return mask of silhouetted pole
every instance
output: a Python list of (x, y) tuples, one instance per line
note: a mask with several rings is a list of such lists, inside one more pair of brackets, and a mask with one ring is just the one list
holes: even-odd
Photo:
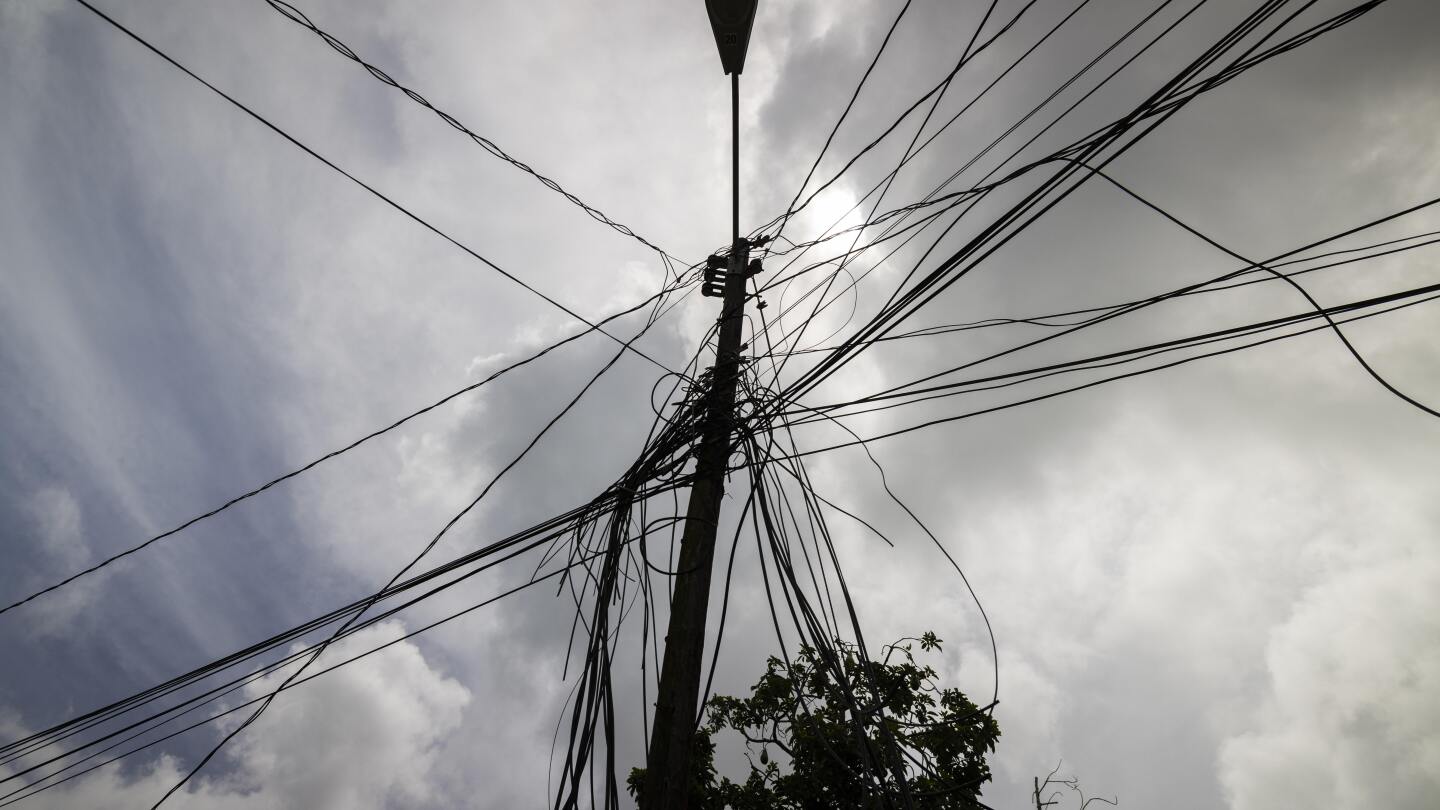
[(732, 437), (747, 281), (749, 244), (739, 236), (739, 143), (738, 110), (739, 76), (755, 10), (755, 0), (736, 2), (706, 0), (725, 71), (731, 75), (732, 117), (732, 248), (726, 264), (716, 358), (706, 404), (707, 413), (696, 457), (695, 479), (691, 489), (676, 574), (647, 761), (647, 773), (639, 801), (644, 810), (684, 810), (688, 807), (693, 739), (699, 717), (699, 692), (714, 553)]

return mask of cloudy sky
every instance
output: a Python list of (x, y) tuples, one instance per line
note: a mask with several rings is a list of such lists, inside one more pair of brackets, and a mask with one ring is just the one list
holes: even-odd
[[(1021, 808), (1032, 777), (1056, 766), (1127, 808), (1423, 807), (1440, 792), (1440, 421), (1387, 392), (1323, 331), (872, 444), (890, 484), (963, 565), (995, 627), (998, 662), (969, 594), (854, 447), (808, 458), (817, 491), (883, 529), (896, 546), (836, 517), (838, 550), (871, 642), (933, 630), (948, 643), (933, 662), (946, 682), (987, 700), (998, 663), (1002, 737), (986, 802)], [(377, 200), (69, 0), (0, 0), (0, 533), (0, 600), (7, 604), (392, 421), (579, 329), (578, 322)], [(592, 335), (190, 530), (0, 617), (0, 738), (9, 741), (154, 684), (372, 592), (404, 564), (614, 355), (614, 344)], [(688, 263), (729, 239), (729, 97), (700, 1), (615, 3), (308, 0), (300, 6), (318, 25), (497, 145)], [(550, 799), (551, 739), (573, 681), (562, 676), (574, 605), (538, 587), (289, 692), (173, 803), (196, 808), (542, 807)], [(1440, 195), (1440, 50), (1433, 48), (1440, 10), (1427, 0), (1390, 0), (1371, 13), (1198, 99), (1108, 167), (1116, 178), (1239, 255), (1267, 258)], [(526, 283), (592, 320), (646, 298), (666, 280), (657, 257), (476, 145), (259, 0), (96, 3), (205, 78)], [(1240, 263), (1094, 179), (906, 323), (916, 327), (1049, 313), (1136, 299), (1227, 272)], [(783, 212), (902, 4), (764, 0), (742, 86), (742, 229)], [(622, 359), (427, 559), (444, 561), (586, 500), (623, 472), (644, 441), (658, 368), (632, 355)], [(1162, 0), (1093, 0), (907, 167), (886, 196), (887, 208), (920, 200)], [(818, 172), (827, 178), (951, 69), (987, 4), (915, 0)], [(1302, 297), (1276, 283), (1184, 299), (976, 370), (1023, 368), (1306, 311)], [(1243, 16), (1252, 4), (1211, 0), (1030, 148), (1033, 158), (1125, 113)], [(887, 343), (866, 353), (806, 402), (815, 406), (881, 390), (1040, 334), (1021, 325)], [(1440, 305), (1428, 303), (1344, 327), (1358, 352), (1395, 387), (1434, 409), (1440, 401)], [(205, 728), (28, 800), (32, 807), (148, 807), (225, 729)], [(741, 546), (716, 691), (740, 694), (778, 650), (753, 554)], [(1423, 247), (1304, 277), (1326, 306), (1440, 282), (1440, 249)], [(931, 121), (932, 132), (1076, 6), (1072, 0), (1041, 0), (958, 77)], [(895, 165), (920, 121), (915, 115), (786, 228), (793, 239), (818, 235)], [(349, 639), (358, 652), (524, 581), (534, 562), (521, 561)], [(1194, 3), (1177, 1), (965, 175), (972, 184)], [(914, 246), (883, 263), (816, 321), (806, 345), (870, 317), (922, 256)], [(853, 417), (850, 427), (869, 436), (1063, 386), (1048, 382)], [(636, 345), (674, 369), (693, 354), (717, 304), (692, 294)], [(1325, 247), (1334, 251), (1440, 230), (1440, 210), (1427, 209)], [(638, 675), (617, 665), (617, 687), (629, 702), (618, 747), (624, 768), (641, 758)], [(948, 255), (1026, 189), (976, 209), (931, 258)], [(824, 448), (848, 437), (828, 426), (799, 431), (801, 447)], [(1352, 5), (1321, 0), (1290, 31)], [(1001, 0), (986, 32), (1023, 7)], [(615, 324), (627, 338), (644, 325), (638, 315)]]

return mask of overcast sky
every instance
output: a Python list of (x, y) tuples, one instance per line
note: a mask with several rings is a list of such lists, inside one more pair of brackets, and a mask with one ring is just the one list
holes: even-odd
[[(872, 644), (933, 629), (947, 644), (932, 661), (946, 682), (985, 702), (998, 662), (1002, 735), (986, 802), (1023, 808), (1031, 780), (1061, 762), (1089, 791), (1137, 808), (1429, 807), (1440, 789), (1440, 422), (1387, 392), (1325, 331), (873, 443), (890, 484), (962, 564), (995, 627), (997, 663), (970, 595), (927, 538), (887, 496), (874, 466), (854, 447), (809, 458), (817, 491), (885, 530), (895, 547), (837, 516), (836, 543)], [(391, 209), (68, 0), (0, 0), (0, 602), (9, 603), (377, 428), (578, 329), (576, 321)], [(414, 555), (615, 352), (593, 334), (347, 455), (0, 619), (0, 739), (10, 740), (156, 683), (373, 591)], [(304, 0), (313, 21), (483, 136), (688, 263), (729, 239), (729, 96), (700, 0), (615, 3)], [(539, 587), (289, 692), (173, 803), (194, 808), (542, 807), (548, 803), (552, 735), (573, 681), (562, 676), (574, 605)], [(1428, 0), (1391, 0), (1373, 12), (1196, 100), (1109, 167), (1115, 177), (1241, 256), (1266, 258), (1440, 195), (1440, 8)], [(657, 257), (484, 150), (259, 0), (96, 3), (219, 87), (520, 279), (590, 319), (651, 295), (666, 278)], [(1240, 263), (1094, 179), (906, 323), (914, 327), (1054, 312), (1136, 299), (1235, 269)], [(902, 4), (762, 0), (742, 87), (742, 229), (763, 224), (787, 205)], [(589, 499), (625, 469), (645, 438), (658, 368), (632, 355), (624, 358), (428, 559), (445, 560)], [(919, 200), (1161, 0), (1094, 0), (910, 165), (887, 195), (887, 208)], [(827, 178), (951, 68), (979, 22), (985, 3), (915, 0), (818, 174)], [(979, 370), (1021, 368), (1305, 311), (1295, 290), (1267, 283), (1180, 301)], [(1245, 14), (1252, 3), (1212, 0), (1026, 153), (1061, 145), (1126, 112)], [(815, 405), (877, 391), (1039, 334), (1023, 325), (891, 343), (869, 351), (806, 402)], [(1440, 408), (1440, 303), (1350, 324), (1345, 331), (1376, 372), (1415, 400)], [(33, 798), (33, 807), (148, 807), (219, 734), (211, 727)], [(777, 649), (753, 553), (741, 544), (716, 691), (742, 694)], [(1307, 288), (1327, 306), (1440, 281), (1440, 245), (1308, 275)], [(931, 126), (947, 119), (1076, 5), (1041, 0), (948, 91)], [(817, 235), (895, 165), (919, 122), (914, 117), (786, 229), (793, 239)], [(911, 248), (880, 266), (806, 333), (810, 345), (873, 314), (921, 256)], [(522, 581), (534, 566), (524, 561), (357, 636), (354, 650), (371, 647)], [(693, 294), (636, 345), (667, 366), (683, 366), (718, 305)], [(868, 436), (1058, 387), (1049, 383), (854, 417), (848, 425)], [(624, 769), (641, 759), (638, 676), (617, 664)], [(1426, 210), (1335, 243), (1336, 250), (1440, 230), (1440, 210)], [(974, 183), (1062, 108), (1054, 106), (964, 176)], [(1067, 105), (1138, 48), (1139, 34), (1055, 103)], [(925, 264), (956, 249), (1023, 188), (960, 227)], [(818, 426), (797, 434), (809, 449), (845, 441), (842, 431)], [(1194, 4), (1176, 0), (1140, 33), (1154, 33)], [(1352, 5), (1321, 0), (1294, 27)], [(1023, 5), (1001, 0), (987, 32)]]

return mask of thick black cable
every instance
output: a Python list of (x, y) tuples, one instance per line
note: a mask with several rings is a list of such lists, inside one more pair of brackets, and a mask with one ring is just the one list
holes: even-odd
[[(1033, 162), (986, 186), (978, 186), (959, 193), (937, 198), (935, 196), (1026, 120), (1034, 115), (1066, 87), (1070, 86), (1168, 5), (1171, 0), (1164, 1), (1075, 73), (1057, 90), (1030, 110), (1024, 117), (936, 187), (925, 199), (940, 202), (953, 198), (951, 206), (968, 199), (970, 203), (932, 244), (925, 256), (934, 250), (950, 229), (959, 223), (961, 216), (980, 201), (979, 194), (996, 188), (1020, 177), (1054, 160), (1056, 156)], [(984, 184), (1033, 142), (1067, 116), (1082, 103), (1197, 11), (1208, 0), (1199, 0), (1190, 9), (1169, 24), (1089, 91), (1054, 118), (1048, 125), (1033, 136), (982, 178), (980, 183)], [(891, 251), (877, 266), (893, 256), (921, 231), (917, 232)], [(904, 286), (924, 262), (923, 256), (899, 286)], [(922, 229), (929, 226), (941, 212), (936, 212), (923, 225)], [(898, 288), (886, 302), (886, 307), (890, 306), (899, 292)], [(876, 244), (888, 237), (883, 236), (870, 244)]]
[(368, 610), (381, 596), (437, 545), (444, 535), (487, 496), (496, 484), (512, 469), (519, 464), (550, 430), (575, 407), (596, 382), (614, 366), (636, 340), (645, 335), (653, 321), (623, 345), (620, 349), (579, 391), (530, 441), (520, 452), (493, 477), (476, 498), (450, 520), (420, 552), (394, 575), (389, 582), (367, 601), (366, 605), (328, 639), (257, 708), (255, 712), (227, 734), (180, 780), (161, 797), (151, 809), (156, 810), (172, 795), (178, 791), (191, 779), (229, 742), (263, 714), (280, 690), (305, 671), (308, 666), (319, 658), (333, 641)]
[[(597, 325), (548, 346), (525, 358), (501, 369), (481, 380), (451, 393), (434, 402), (408, 414), (385, 426), (243, 493), (204, 513), (195, 516), (170, 529), (39, 590), (1, 608), (0, 614), (8, 612), (45, 594), (63, 587), (82, 577), (95, 572), (123, 558), (140, 551), (155, 543), (177, 534), (198, 523), (215, 516), (242, 502), (258, 495), (277, 485), (307, 472), (323, 463), (350, 451), (491, 382), (509, 372), (526, 365), (567, 344), (597, 330)], [(602, 325), (634, 312), (663, 297), (667, 293), (661, 293), (631, 307), (611, 315), (600, 321)]]
[[(548, 580), (566, 573), (593, 560), (598, 554), (568, 564), (560, 569), (536, 577), (486, 600), (453, 613), (369, 650), (321, 669), (282, 687), (283, 690), (289, 690), (389, 647), (411, 639), (423, 633)], [(164, 742), (191, 730), (213, 722), (264, 700), (262, 696), (249, 700), (126, 752), (20, 797), (11, 799), (19, 790), (0, 797), (0, 807), (24, 800), (37, 793)], [(373, 621), (367, 620), (365, 627), (370, 627)], [(23, 791), (39, 782), (24, 786)], [(352, 632), (362, 628), (356, 627)]]
[[(1327, 324), (1292, 333), (1288, 333), (1210, 352), (1186, 357), (1163, 364), (1094, 380), (1067, 388), (952, 416), (936, 418), (922, 423), (860, 439), (779, 457), (775, 460), (809, 456), (895, 437), (944, 424), (1007, 410), (1052, 399), (1109, 383), (1170, 369), (1199, 360), (1224, 355), (1306, 334), (1331, 330)], [(1432, 296), (1396, 305), (1388, 312), (1440, 299), (1440, 296)], [(1342, 322), (1372, 317), (1382, 312), (1357, 316)]]
[(1324, 317), (1335, 335), (1364, 370), (1378, 383), (1393, 395), (1428, 415), (1440, 418), (1440, 411), (1422, 403), (1400, 390), (1378, 373), (1352, 344), (1327, 311), (1313, 296), (1310, 292), (1288, 275), (1280, 272), (1263, 263), (1255, 263), (1184, 222), (1166, 210), (1156, 205), (1103, 171), (1080, 162), (1080, 166), (1092, 172), (1174, 224), (1225, 254), (1258, 268), (1289, 285), (1304, 297), (1313, 308)]
[[(1095, 326), (1138, 310), (1258, 271), (1258, 264), (1248, 264), (1243, 267), (1206, 280), (1194, 283), (1126, 305), (1060, 331), (991, 353), (977, 359), (879, 392), (885, 394), (922, 384), (931, 380), (976, 366)], [(1436, 205), (1440, 203), (1440, 196), (1430, 199), (1302, 245), (1269, 258), (1263, 264), (1272, 267), (1284, 260), (1303, 254), (1323, 245), (1334, 242)]]
[(848, 116), (870, 76), (887, 48), (893, 34), (910, 7), (913, 0), (907, 0), (892, 22), (869, 65), (861, 77), (843, 111), (835, 123), (787, 209), (775, 233), (770, 239), (774, 240), (780, 238), (789, 219), (796, 210), (795, 206), (818, 168), (840, 128)]
[[(1049, 328), (1065, 328), (1077, 326), (1097, 317), (1123, 309), (1145, 304), (1149, 299), (1139, 299), (1116, 304), (1089, 307), (1047, 314), (1016, 317), (998, 317), (956, 324), (941, 324), (877, 338), (871, 342), (878, 343), (923, 338), (1010, 325), (1025, 325)], [(1285, 274), (1293, 277), (1335, 268), (1384, 257), (1440, 243), (1440, 239), (1431, 239), (1370, 254), (1304, 268)], [(1308, 257), (1269, 264), (1274, 268), (1309, 262), (1323, 258), (1377, 248), (1417, 239), (1440, 235), (1440, 230), (1381, 242), (1361, 247), (1335, 251)], [(1199, 289), (1191, 287), (1170, 297), (1177, 298), (1227, 291), (1246, 286), (1276, 281), (1272, 275), (1225, 284), (1216, 283)], [(829, 351), (837, 347), (829, 346), (780, 352), (776, 355), (815, 353)], [(1053, 323), (1056, 319), (1089, 315), (1077, 322)], [(1236, 278), (1235, 273), (1227, 273), (1225, 278)]]
[[(891, 332), (898, 323), (934, 299), (1082, 185), (1089, 174), (1074, 178), (1080, 169), (1067, 161), (1064, 168), (1050, 177), (972, 239), (891, 306), (879, 314), (835, 352), (825, 358), (786, 391), (790, 400), (809, 390), (864, 349), (865, 341)], [(1171, 106), (1162, 114), (1153, 114), (1154, 107), (1167, 101), (1172, 93), (1220, 59), (1231, 48), (1277, 13), (1284, 0), (1269, 0), (1233, 28), (1222, 39), (1191, 62), (1130, 113), (1075, 150), (1073, 159), (1084, 160), (1109, 152), (1099, 164), (1102, 169), (1180, 110), (1182, 105)], [(1241, 54), (1232, 65), (1247, 58), (1268, 36)], [(1142, 130), (1121, 145), (1120, 138), (1139, 126)], [(1343, 14), (1333, 19), (1347, 22), (1354, 19)], [(1284, 43), (1270, 50), (1279, 52)]]
[[(1384, 295), (1266, 320), (1091, 356), (896, 393), (865, 396), (842, 403), (812, 407), (801, 406), (780, 415), (786, 417), (800, 413), (815, 414), (800, 421), (789, 421), (793, 425), (801, 425), (836, 416), (849, 417), (946, 397), (995, 390), (1067, 373), (1105, 368), (1184, 349), (1277, 330), (1301, 323), (1418, 298), (1423, 300), (1340, 321), (1358, 320), (1430, 300), (1429, 296), (1440, 293), (1440, 284), (1430, 284)], [(836, 413), (839, 409), (896, 399), (905, 401), (882, 407)], [(1326, 326), (1286, 334), (1291, 337), (1330, 327)]]

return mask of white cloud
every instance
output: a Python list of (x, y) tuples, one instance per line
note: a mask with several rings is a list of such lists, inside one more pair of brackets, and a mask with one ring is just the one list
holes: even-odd
[(1309, 591), (1296, 606), (1293, 615), (1271, 633), (1266, 655), (1271, 688), (1250, 729), (1227, 739), (1220, 751), (1220, 775), (1235, 810), (1291, 806), (1348, 808), (1430, 806), (1440, 792), (1440, 629), (1440, 562), (1432, 554), (1407, 556), (1350, 570)]
[(85, 562), (88, 553), (83, 539), (82, 516), (79, 504), (69, 490), (62, 487), (49, 486), (36, 491), (31, 497), (27, 505), (38, 530), (38, 536), (41, 542), (40, 552), (54, 560), (59, 569), (75, 569)]

